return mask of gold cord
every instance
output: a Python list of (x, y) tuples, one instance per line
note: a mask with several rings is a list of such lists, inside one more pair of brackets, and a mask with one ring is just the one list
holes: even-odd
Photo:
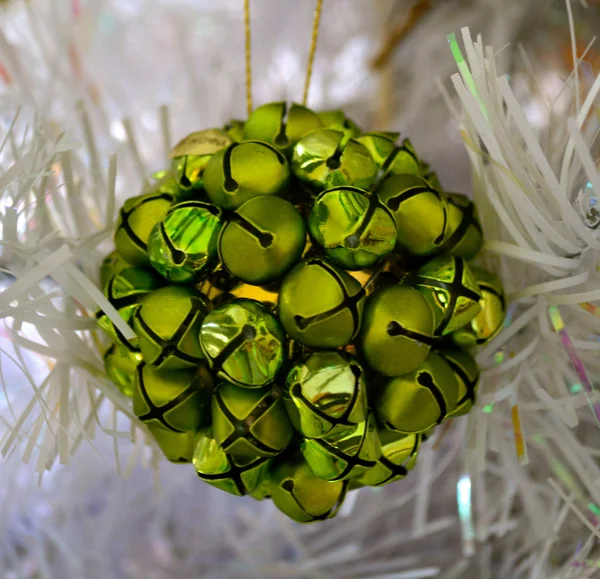
[(245, 56), (246, 78), (246, 97), (247, 113), (249, 117), (252, 112), (252, 81), (251, 58), (251, 39), (250, 16), (250, 9), (249, 0), (244, 0), (244, 18), (245, 40)]
[(307, 105), (308, 96), (312, 73), (313, 63), (316, 51), (321, 15), (323, 0), (317, 0), (313, 25), (312, 36), (305, 82), (303, 98), (303, 105)]

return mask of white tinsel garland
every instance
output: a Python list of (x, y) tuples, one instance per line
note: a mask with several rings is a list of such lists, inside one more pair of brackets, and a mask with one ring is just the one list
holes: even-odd
[[(144, 432), (132, 419), (129, 404), (104, 377), (90, 315), (103, 299), (93, 289), (99, 261), (108, 250), (116, 205), (126, 196), (137, 193), (153, 167), (160, 168), (171, 138), (195, 128), (220, 124), (242, 109), (241, 35), (228, 37), (229, 58), (221, 56), (223, 36), (239, 25), (238, 2), (224, 2), (192, 31), (183, 7), (148, 10), (145, 21), (128, 29), (133, 35), (114, 34), (123, 43), (103, 52), (81, 44), (100, 40), (86, 28), (107, 4), (92, 4), (72, 29), (69, 2), (25, 3), (12, 28), (0, 34), (0, 62), (5, 63), (13, 85), (1, 95), (8, 111), (25, 106), (18, 116), (2, 117), (0, 164), (3, 288), (0, 311), (4, 321), (0, 378), (4, 391), (0, 450), (7, 458), (0, 475), (0, 568), (6, 577), (78, 578), (113, 577), (350, 577), (409, 579), (424, 577), (534, 579), (592, 576), (600, 501), (597, 442), (600, 434), (581, 381), (549, 317), (549, 307), (557, 304), (571, 341), (592, 382), (600, 370), (597, 356), (600, 319), (577, 304), (598, 301), (596, 258), (600, 242), (596, 233), (593, 191), (600, 191), (600, 179), (592, 159), (598, 118), (582, 113), (597, 110), (598, 80), (580, 100), (580, 109), (556, 108), (550, 136), (532, 132), (507, 80), (497, 72), (494, 53), (462, 32), (467, 62), (452, 79), (465, 112), (456, 113), (474, 170), (474, 192), (488, 240), (486, 260), (501, 273), (513, 300), (506, 329), (479, 356), (485, 371), (480, 400), (472, 414), (436, 437), (422, 449), (418, 468), (408, 479), (377, 492), (367, 489), (352, 493), (338, 519), (309, 527), (295, 526), (269, 504), (231, 497), (198, 482), (188, 469), (158, 463), (159, 454), (145, 446)], [(347, 73), (355, 55), (372, 46), (369, 35), (379, 24), (369, 10), (346, 10), (332, 0), (331, 32), (319, 47), (329, 60), (317, 67), (314, 103), (360, 110), (372, 95), (367, 68)], [(255, 59), (270, 64), (257, 84), (255, 97), (261, 101), (300, 93), (303, 57), (296, 54), (299, 43), (276, 41), (286, 49), (270, 59), (268, 45), (255, 51)], [(271, 37), (284, 16), (310, 22), (311, 5), (292, 8), (290, 3), (265, 3), (256, 13), (255, 37)], [(135, 61), (154, 58), (172, 78), (173, 94), (156, 94)], [(522, 425), (526, 455), (516, 453), (513, 424), (515, 406)], [(58, 126), (73, 127), (78, 122), (81, 145), (64, 136)], [(118, 139), (118, 166), (103, 153), (111, 150), (111, 137)], [(40, 490), (30, 476), (32, 468), (48, 476)], [(198, 75), (191, 63), (206, 58), (205, 75)], [(164, 33), (149, 44), (144, 27)], [(179, 47), (170, 64), (159, 51)], [(565, 91), (570, 101), (576, 85), (572, 77)], [(29, 33), (32, 51), (18, 50)], [(67, 469), (52, 469), (54, 463), (72, 460)], [(156, 107), (161, 100), (173, 101), (169, 111)], [(115, 455), (119, 471), (131, 478), (114, 478)], [(124, 20), (133, 3), (121, 3)], [(153, 493), (160, 478), (163, 490), (157, 499)], [(462, 527), (457, 530), (456, 493)], [(132, 121), (115, 122), (115, 111)], [(171, 71), (189, 70), (189, 78)]]

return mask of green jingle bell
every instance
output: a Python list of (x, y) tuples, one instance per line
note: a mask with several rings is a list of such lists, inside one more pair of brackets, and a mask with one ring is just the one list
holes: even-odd
[(151, 429), (162, 429), (177, 433), (192, 431), (195, 432), (210, 425), (211, 416), (210, 412), (213, 387), (213, 380), (206, 367), (201, 367), (194, 370), (172, 370), (168, 372), (161, 371), (147, 364), (140, 364), (135, 377), (133, 397), (133, 410), (136, 416)]
[(218, 237), (224, 222), (221, 210), (216, 206), (200, 201), (186, 201), (172, 206), (165, 218), (155, 225), (148, 240), (148, 254), (151, 265), (168, 280), (174, 283), (191, 283), (198, 280), (211, 266), (217, 258), (217, 247)]
[(415, 287), (427, 300), (433, 309), (436, 322), (434, 336), (446, 335), (468, 324), (481, 310), (480, 299), (482, 297), (474, 275), (464, 259), (447, 254), (443, 254), (429, 261), (416, 272), (407, 275), (403, 281)]
[(171, 462), (180, 464), (193, 462), (192, 461), (197, 435), (195, 431), (178, 432), (174, 432), (158, 426), (150, 426), (148, 430), (163, 453), (166, 458)]
[(284, 329), (291, 338), (303, 345), (315, 348), (337, 348), (347, 345), (357, 334), (360, 328), (364, 304), (365, 293), (359, 282), (342, 270), (323, 260), (317, 259), (308, 259), (299, 263), (286, 275), (281, 285), (278, 300), (278, 314)]
[(311, 235), (317, 244), (324, 248), (325, 255), (333, 262), (347, 270), (361, 270), (372, 266), (384, 259), (394, 248), (396, 240), (396, 228), (394, 219), (389, 211), (376, 196), (369, 197), (364, 190), (353, 187), (337, 187), (321, 193), (314, 202), (308, 221)]
[(416, 464), (419, 449), (423, 439), (423, 435), (419, 433), (404, 435), (381, 427), (378, 432), (381, 445), (382, 454), (376, 465), (357, 477), (358, 486), (383, 486), (406, 477)]
[(287, 447), (293, 436), (293, 427), (286, 413), (282, 400), (271, 389), (253, 389), (243, 388), (227, 382), (222, 382), (215, 391), (212, 402), (212, 420), (214, 437), (225, 453), (244, 457), (275, 456)]
[(303, 439), (300, 444), (300, 450), (315, 475), (320, 478), (332, 482), (348, 479), (356, 476), (374, 467), (381, 454), (381, 447), (374, 415), (370, 413), (366, 419), (349, 430), (339, 433), (330, 434), (322, 438), (314, 439)]
[(344, 134), (350, 137), (356, 137), (360, 135), (362, 131), (354, 121), (346, 116), (345, 112), (341, 110), (332, 110), (328, 111), (323, 111), (317, 113), (322, 123), (324, 128), (333, 129), (344, 132)]
[(435, 318), (431, 307), (425, 298), (414, 288), (404, 285), (392, 285), (375, 290), (367, 299), (359, 342), (361, 352), (368, 364), (376, 371), (386, 376), (397, 376), (411, 372), (417, 368), (426, 358), (434, 341)]
[(347, 486), (347, 481), (329, 482), (316, 477), (307, 463), (301, 456), (296, 455), (287, 457), (276, 466), (270, 476), (271, 484), (269, 488), (272, 499), (276, 507), (294, 521), (301, 523), (310, 523), (335, 517), (345, 498)]
[(205, 318), (200, 331), (201, 346), (213, 372), (218, 376), (237, 385), (247, 388), (260, 388), (269, 384), (275, 379), (285, 360), (285, 335), (276, 317), (262, 304), (250, 299), (235, 299), (216, 308)]
[(297, 178), (315, 193), (334, 187), (343, 186), (354, 186), (364, 189), (368, 189), (374, 184), (377, 174), (377, 168), (367, 148), (341, 131), (330, 129), (317, 129), (299, 141), (294, 148), (292, 160), (292, 169)]
[(266, 285), (280, 278), (300, 259), (306, 243), (306, 227), (302, 216), (289, 202), (275, 196), (261, 196), (250, 200), (238, 209), (224, 228), (220, 236), (218, 246), (221, 262), (230, 273), (245, 283), (253, 285)]
[(193, 457), (193, 463), (199, 478), (205, 482), (228, 493), (239, 496), (255, 493), (266, 478), (272, 461), (267, 457), (245, 457), (230, 455), (225, 453), (210, 431), (199, 434)]
[(458, 397), (459, 386), (455, 374), (447, 362), (438, 354), (430, 353), (426, 360), (415, 370), (405, 375), (392, 378), (380, 387), (375, 398), (374, 410), (382, 424), (386, 427), (404, 434), (411, 434), (423, 432), (441, 423), (448, 413), (454, 410)]
[(223, 129), (227, 134), (232, 141), (238, 143), (244, 140), (244, 131), (245, 121), (240, 120), (236, 119), (232, 119), (227, 123)]
[(140, 352), (133, 351), (123, 346), (116, 344), (112, 344), (108, 349), (104, 355), (104, 366), (107, 375), (123, 394), (128, 397), (132, 397), (133, 395), (135, 377), (138, 366), (143, 363), (143, 358)]
[(154, 225), (163, 219), (175, 199), (174, 195), (169, 192), (158, 191), (133, 197), (126, 200), (119, 214), (117, 222), (114, 240), (116, 249), (120, 256), (131, 265), (146, 267), (150, 265), (147, 253), (147, 242)]
[(233, 141), (227, 133), (218, 129), (209, 129), (192, 133), (183, 138), (170, 152), (170, 158), (173, 159), (172, 171), (179, 186), (184, 194), (188, 194), (192, 191), (203, 189), (203, 173), (212, 155), (229, 146)]
[(111, 278), (124, 269), (131, 266), (126, 261), (122, 259), (116, 250), (105, 257), (102, 262), (100, 268), (100, 286), (104, 292)]
[(501, 281), (497, 276), (481, 268), (473, 267), (472, 271), (479, 286), (482, 295), (481, 304), (481, 312), (466, 326), (453, 333), (451, 337), (456, 344), (462, 347), (470, 347), (484, 345), (497, 335), (503, 326), (504, 319), (506, 314), (506, 299)]
[(290, 154), (294, 145), (304, 136), (314, 130), (322, 127), (322, 122), (316, 113), (304, 106), (292, 103), (288, 110), (287, 102), (275, 102), (260, 106), (251, 113), (244, 128), (244, 140), (251, 140), (262, 141), (272, 145), (286, 155)]
[(459, 387), (457, 404), (454, 410), (447, 415), (450, 418), (468, 414), (475, 403), (476, 399), (480, 374), (479, 368), (474, 358), (467, 352), (458, 348), (451, 348), (437, 352), (442, 356), (452, 369), (457, 379)]
[(461, 194), (451, 193), (447, 195), (447, 231), (446, 236), (439, 250), (441, 252), (448, 252), (455, 256), (463, 258), (468, 261), (474, 259), (481, 249), (483, 244), (483, 233), (475, 213), (475, 205), (469, 198)]
[(364, 370), (354, 357), (340, 350), (316, 351), (304, 359), (295, 363), (288, 373), (283, 394), (283, 399), (288, 415), (297, 431), (307, 438), (319, 438), (334, 432), (350, 431), (367, 418), (367, 397)]
[(249, 200), (261, 195), (281, 195), (288, 190), (290, 182), (290, 171), (286, 158), (276, 149), (267, 143), (252, 141), (246, 141), (241, 143), (235, 143), (213, 155), (204, 172), (204, 184), (206, 192), (211, 202), (224, 209), (235, 210)]
[[(145, 296), (152, 291), (160, 287), (161, 281), (155, 274), (141, 268), (128, 266), (112, 276), (105, 287), (104, 294), (126, 323), (130, 323)], [(139, 347), (138, 338), (128, 341), (103, 311), (99, 309), (96, 313), (96, 320), (99, 327), (116, 343), (123, 345), (131, 351), (137, 351)]]
[(355, 139), (365, 146), (369, 151), (383, 177), (394, 175), (409, 174), (417, 176), (423, 176), (423, 165), (418, 158), (410, 141), (406, 138), (401, 145), (397, 147), (396, 142), (401, 134), (397, 133), (389, 133), (374, 132), (363, 134)]
[(390, 210), (395, 218), (397, 230), (397, 242), (405, 251), (418, 256), (427, 256), (438, 252), (448, 234), (447, 211), (447, 202), (445, 194), (434, 189), (423, 179), (413, 175), (404, 174), (390, 176), (383, 181), (377, 192), (380, 199)]
[(155, 291), (145, 296), (141, 306), (134, 316), (134, 329), (139, 338), (140, 349), (147, 364), (151, 364), (162, 370), (169, 370), (199, 366), (204, 358), (200, 345), (199, 333), (202, 322), (209, 310), (210, 305), (205, 296), (191, 288), (180, 286), (169, 286)]

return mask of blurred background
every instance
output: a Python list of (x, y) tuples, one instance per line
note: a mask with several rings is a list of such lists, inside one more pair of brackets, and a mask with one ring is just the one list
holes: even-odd
[[(199, 482), (191, 469), (163, 463), (159, 469), (136, 465), (126, 477), (118, 475), (112, 437), (97, 429), (93, 443), (83, 442), (67, 468), (56, 463), (40, 477), (34, 463), (22, 464), (21, 453), (8, 454), (0, 465), (0, 579), (143, 579), (274, 577), (403, 579), (517, 577), (496, 552), (510, 528), (478, 545), (474, 556), (466, 557), (456, 494), (461, 472), (464, 425), (424, 451), (416, 474), (377, 493), (369, 489), (354, 493), (338, 519), (310, 527), (300, 527), (279, 516), (272, 506), (226, 495)], [(162, 168), (167, 160), (159, 107), (168, 105), (172, 142), (193, 131), (245, 117), (242, 0), (1, 0), (0, 5), (0, 140), (19, 110), (22, 120), (41, 116), (56, 135), (65, 130), (76, 143), (86, 140), (79, 103), (84, 102), (101, 160), (117, 153), (119, 199), (139, 193), (145, 175)], [(445, 190), (469, 192), (472, 181), (453, 106), (458, 109), (449, 78), (457, 68), (446, 37), (466, 26), (498, 52), (499, 74), (508, 73), (532, 125), (543, 134), (552, 127), (547, 102), (560, 103), (562, 86), (573, 68), (573, 53), (585, 56), (581, 83), (589, 87), (600, 70), (600, 48), (589, 43), (600, 28), (600, 2), (571, 2), (578, 42), (571, 46), (567, 5), (563, 0), (325, 0), (309, 105), (318, 109), (343, 108), (363, 128), (399, 130), (437, 171)], [(253, 91), (255, 105), (279, 99), (301, 100), (315, 3), (290, 0), (252, 0), (251, 7)], [(8, 405), (49, 372), (48, 360), (34, 353), (23, 353), (27, 360), (18, 361), (7, 333), (0, 326), (1, 372), (0, 415), (9, 415)], [(434, 481), (432, 495), (421, 500), (417, 482), (424, 476)], [(15, 256), (4, 247), (0, 263), (8, 271)], [(137, 156), (128, 145), (128, 130), (135, 132)], [(513, 517), (513, 528), (520, 526), (518, 505)]]

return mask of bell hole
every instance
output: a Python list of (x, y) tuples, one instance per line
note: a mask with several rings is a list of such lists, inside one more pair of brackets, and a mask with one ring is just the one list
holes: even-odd
[(286, 491), (292, 493), (294, 489), (294, 484), (293, 480), (289, 479), (285, 479), (281, 484), (281, 488)]
[(289, 145), (289, 141), (286, 135), (281, 133), (279, 134), (278, 134), (274, 141), (274, 144), (280, 147), (285, 147)]
[(302, 393), (302, 388), (300, 383), (295, 383), (291, 386), (290, 390), (291, 394), (297, 397), (300, 397)]
[(245, 340), (252, 340), (256, 338), (257, 334), (256, 329), (252, 326), (248, 324), (243, 327), (241, 334)]
[(422, 371), (424, 372), (420, 372), (417, 376), (417, 382), (422, 386), (429, 388), (435, 387), (435, 383), (434, 383), (432, 375), (428, 372)]
[(295, 315), (294, 318), (295, 323), (298, 328), (302, 330), (306, 328), (308, 324), (307, 318), (304, 317), (300, 315)]
[(403, 334), (402, 327), (396, 321), (392, 321), (388, 324), (387, 328), (387, 332), (389, 336), (393, 337), (401, 335)]
[(394, 197), (388, 200), (386, 204), (389, 209), (393, 212), (395, 212), (398, 210), (401, 203), (401, 198), (399, 195), (398, 197)]
[(191, 187), (191, 182), (189, 178), (185, 175), (183, 175), (180, 180), (180, 183), (182, 187), (187, 188)]
[(261, 247), (266, 248), (264, 249), (271, 247), (273, 244), (274, 237), (272, 234), (268, 233), (262, 233), (258, 236)]
[(239, 187), (238, 183), (230, 176), (226, 176), (224, 183), (224, 187), (225, 191), (229, 193), (236, 193)]
[(173, 249), (172, 253), (173, 261), (175, 265), (180, 265), (184, 263), (186, 259), (186, 254), (183, 252), (179, 250), (175, 249)]
[(340, 155), (334, 155), (336, 156), (329, 157), (326, 162), (326, 166), (331, 170), (336, 170), (340, 168), (341, 166), (341, 162), (339, 156)]

